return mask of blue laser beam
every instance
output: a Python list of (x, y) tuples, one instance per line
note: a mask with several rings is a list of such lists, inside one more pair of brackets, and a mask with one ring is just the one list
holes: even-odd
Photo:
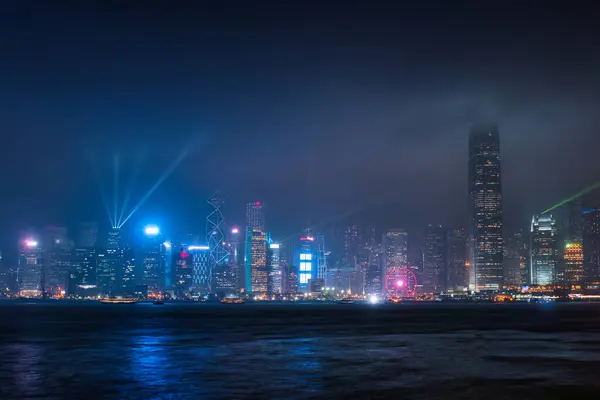
[(117, 221), (117, 226), (122, 226), (122, 222), (133, 192), (135, 181), (141, 170), (143, 155), (138, 157), (132, 173), (129, 180), (129, 184), (124, 199)]
[[(113, 211), (114, 209), (113, 217), (113, 221), (117, 224), (118, 209), (119, 179), (119, 158), (117, 153), (113, 157)], [(113, 224), (113, 228), (117, 228), (117, 225)]]
[(185, 148), (175, 160), (160, 176), (156, 182), (148, 191), (138, 202), (132, 210), (127, 216), (120, 224), (117, 228), (121, 228), (134, 214), (146, 201), (153, 193), (172, 173), (181, 163), (185, 157), (189, 154), (189, 148)]

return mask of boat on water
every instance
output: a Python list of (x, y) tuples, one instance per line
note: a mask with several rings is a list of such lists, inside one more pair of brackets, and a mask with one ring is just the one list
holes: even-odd
[(136, 299), (130, 298), (108, 297), (110, 298), (105, 298), (100, 300), (101, 303), (106, 304), (132, 304), (136, 303)]
[(352, 304), (354, 303), (354, 299), (350, 298), (344, 298), (340, 300), (338, 300), (338, 304)]
[(228, 296), (220, 300), (221, 303), (226, 304), (243, 304), (245, 303), (245, 299), (241, 297), (232, 296)]

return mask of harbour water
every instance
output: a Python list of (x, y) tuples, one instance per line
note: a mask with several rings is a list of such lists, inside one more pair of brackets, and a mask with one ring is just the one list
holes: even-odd
[(270, 303), (234, 305), (212, 304), (119, 305), (92, 303), (2, 301), (0, 305), (0, 398), (73, 399), (359, 399), (376, 398), (405, 399), (524, 398), (539, 399), (564, 395), (569, 397), (600, 394), (600, 304), (389, 304), (373, 306), (366, 304), (284, 304)]

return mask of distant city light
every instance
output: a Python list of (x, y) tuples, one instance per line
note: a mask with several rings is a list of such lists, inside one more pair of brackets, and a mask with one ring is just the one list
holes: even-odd
[(258, 205), (262, 204), (258, 201), (254, 203), (256, 204), (254, 205)]
[(232, 234), (236, 234), (239, 233), (239, 228), (235, 227), (233, 228), (232, 228), (231, 232)]
[(398, 287), (402, 287), (404, 286), (404, 282), (403, 280), (399, 280), (398, 282), (397, 280), (397, 285)]
[(209, 246), (197, 245), (190, 245), (192, 246), (188, 246), (188, 250), (192, 251), (195, 250), (208, 250), (210, 249)]
[(38, 246), (38, 242), (34, 240), (26, 240), (25, 243), (26, 246), (29, 247), (36, 247)]
[(269, 247), (272, 249), (278, 249), (280, 248), (280, 244), (276, 243), (271, 243)]
[(303, 237), (302, 236), (301, 241), (314, 241), (314, 237), (307, 236), (309, 237)]
[(170, 242), (165, 241), (163, 244), (164, 247), (168, 249), (172, 247), (171, 246)]
[(369, 302), (372, 304), (376, 304), (379, 303), (379, 298), (375, 295), (371, 295), (369, 298)]
[(159, 227), (155, 225), (149, 225), (145, 227), (144, 231), (147, 236), (155, 236), (159, 234), (160, 232)]

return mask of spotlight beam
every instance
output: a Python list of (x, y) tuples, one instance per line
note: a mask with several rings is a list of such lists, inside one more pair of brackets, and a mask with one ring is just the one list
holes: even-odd
[(95, 176), (98, 183), (98, 187), (101, 195), (102, 202), (104, 207), (111, 226), (115, 226), (115, 220), (114, 222), (111, 214), (109, 206), (108, 199), (106, 192), (102, 183), (101, 175), (98, 167), (90, 155), (89, 158), (90, 163)]
[(130, 177), (129, 183), (119, 215), (117, 221), (117, 227), (122, 225), (121, 221), (122, 221), (130, 201), (136, 179), (141, 169), (142, 161), (143, 156), (137, 158), (136, 164)]
[(542, 212), (542, 214), (548, 213), (549, 212), (576, 199), (594, 190), (599, 187), (600, 187), (600, 181), (589, 186), (578, 192), (566, 199), (558, 203)]
[(171, 165), (162, 173), (157, 181), (141, 199), (127, 216), (117, 227), (121, 228), (133, 215), (145, 202), (152, 194), (172, 173), (181, 163), (186, 156), (190, 152), (186, 147)]
[[(115, 154), (113, 158), (113, 216), (113, 221), (117, 222), (118, 214), (118, 201), (119, 179), (119, 161), (118, 154)], [(113, 228), (116, 227), (113, 223)]]

